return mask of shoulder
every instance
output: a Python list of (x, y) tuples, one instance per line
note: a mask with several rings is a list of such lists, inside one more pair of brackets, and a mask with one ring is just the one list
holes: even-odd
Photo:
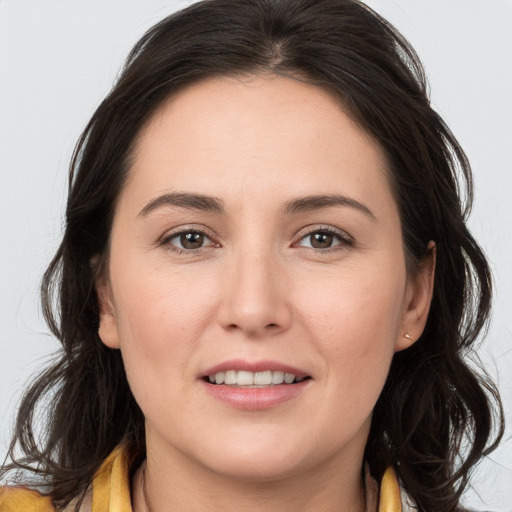
[[(43, 495), (36, 491), (23, 487), (0, 487), (0, 512), (58, 512), (50, 497)], [(92, 497), (89, 491), (80, 505), (80, 512), (90, 512)], [(63, 512), (74, 512), (76, 508), (76, 502), (73, 502), (67, 506)]]
[(134, 458), (131, 454), (130, 447), (122, 445), (116, 448), (105, 460), (98, 469), (88, 490), (85, 495), (74, 499), (63, 510), (55, 506), (52, 499), (48, 496), (23, 486), (0, 486), (0, 512), (77, 512), (91, 512), (94, 493), (95, 510), (108, 511), (112, 498), (117, 504), (116, 510), (131, 511), (130, 484), (129, 471)]
[(47, 496), (42, 495), (36, 491), (21, 487), (0, 487), (0, 512), (55, 512), (55, 508), (51, 499)]

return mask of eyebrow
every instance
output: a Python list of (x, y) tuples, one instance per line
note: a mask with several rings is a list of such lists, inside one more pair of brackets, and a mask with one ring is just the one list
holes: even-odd
[(353, 198), (337, 194), (333, 194), (331, 195), (314, 195), (295, 199), (289, 202), (285, 205), (284, 212), (288, 214), (302, 213), (334, 206), (339, 206), (350, 207), (360, 211), (369, 217), (373, 220), (377, 220), (373, 212), (363, 203)]
[(157, 197), (149, 202), (140, 212), (138, 216), (145, 216), (157, 209), (164, 206), (171, 206), (208, 212), (223, 213), (224, 209), (223, 202), (219, 199), (214, 197), (197, 194), (187, 193), (168, 193)]
[[(166, 193), (151, 200), (140, 212), (138, 216), (145, 216), (157, 209), (164, 206), (172, 206), (194, 210), (218, 213), (225, 213), (223, 201), (219, 199), (211, 196), (191, 193)], [(376, 218), (372, 211), (364, 204), (357, 200), (349, 197), (337, 194), (330, 195), (315, 195), (294, 199), (285, 204), (284, 209), (284, 214), (296, 214), (336, 206), (350, 207), (360, 211), (375, 221)]]

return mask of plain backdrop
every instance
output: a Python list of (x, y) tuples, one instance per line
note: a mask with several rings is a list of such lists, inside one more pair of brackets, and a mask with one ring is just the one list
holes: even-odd
[[(3, 331), (0, 346), (0, 460), (5, 455), (16, 406), (25, 382), (59, 346), (48, 334), (39, 310), (38, 289), (41, 276), (57, 247), (61, 234), (67, 182), (67, 168), (74, 144), (87, 121), (112, 84), (128, 51), (147, 28), (177, 8), (191, 2), (151, 0), (124, 1), (92, 0), (0, 0), (0, 233), (2, 261), (0, 268), (0, 315)], [(431, 86), (433, 105), (447, 121), (467, 152), (474, 169), (476, 198), (469, 225), (491, 260), (495, 282), (495, 307), (492, 325), (479, 351), (487, 370), (498, 379), (508, 418), (512, 412), (512, 177), (510, 150), (512, 130), (512, 0), (375, 0), (367, 2), (401, 30), (417, 50), (425, 65)], [(512, 511), (512, 454), (511, 429), (509, 425), (503, 446), (480, 465), (465, 498), (468, 505), (481, 510)]]

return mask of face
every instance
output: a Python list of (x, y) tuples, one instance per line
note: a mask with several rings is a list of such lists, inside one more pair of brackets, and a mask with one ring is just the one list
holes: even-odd
[(387, 162), (379, 146), (348, 117), (335, 99), (322, 89), (282, 77), (217, 78), (198, 83), (173, 96), (153, 117), (138, 137), (129, 178), (119, 197), (112, 230), (108, 274), (96, 283), (101, 307), (100, 336), (105, 344), (121, 350), (132, 391), (146, 418), (148, 448), (168, 459), (195, 464), (215, 473), (241, 478), (266, 480), (361, 461), (374, 406), (383, 387), (394, 352), (407, 347), (423, 330), (431, 292), (430, 278), (421, 273), (407, 276), (398, 210), (387, 177)]

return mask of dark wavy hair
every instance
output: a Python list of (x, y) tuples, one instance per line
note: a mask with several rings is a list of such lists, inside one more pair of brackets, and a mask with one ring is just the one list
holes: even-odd
[(268, 73), (280, 74), (314, 84), (335, 94), (352, 118), (380, 143), (388, 159), (391, 181), (400, 213), (409, 273), (416, 270), (426, 255), (428, 241), (435, 241), (437, 249), (434, 294), (426, 327), (419, 341), (394, 356), (389, 376), (375, 408), (365, 456), (375, 477), (380, 478), (385, 467), (392, 464), (421, 512), (455, 511), (473, 465), (497, 444), (503, 433), (503, 412), (496, 388), (483, 372), (467, 361), (478, 335), (486, 327), (491, 301), (491, 276), (484, 254), (465, 226), (472, 199), (472, 180), (468, 159), (447, 126), (430, 105), (423, 68), (413, 48), (391, 25), (357, 0), (205, 0), (169, 16), (149, 30), (132, 50), (115, 86), (96, 111), (77, 144), (71, 164), (65, 231), (62, 243), (45, 274), (42, 286), (42, 304), (47, 323), (64, 348), (52, 364), (35, 380), (22, 399), (9, 456), (13, 462), (3, 470), (24, 469), (42, 475), (56, 504), (61, 507), (84, 494), (100, 464), (118, 443), (131, 443), (144, 452), (144, 418), (128, 386), (120, 352), (106, 347), (98, 337), (99, 309), (94, 282), (108, 257), (109, 237), (117, 198), (129, 172), (131, 152), (142, 126), (171, 94), (207, 77)]

